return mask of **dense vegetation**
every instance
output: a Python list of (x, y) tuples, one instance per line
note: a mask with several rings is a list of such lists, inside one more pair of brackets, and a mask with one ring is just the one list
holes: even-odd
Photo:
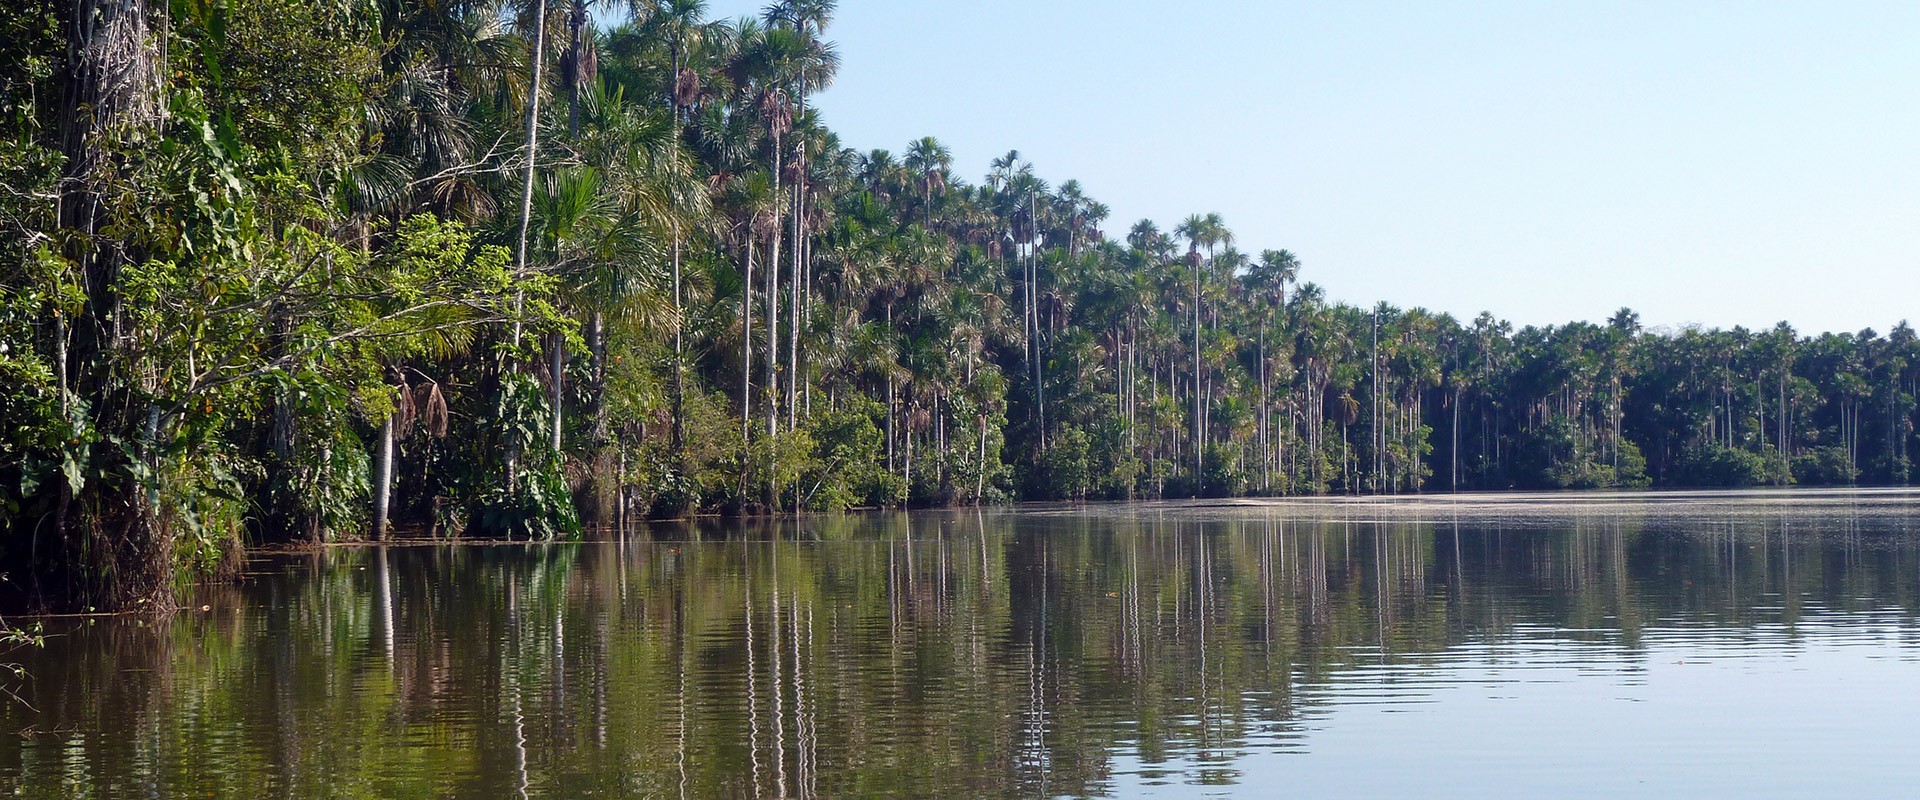
[(582, 0), (311, 2), (307, 0), (36, 0), (0, 9), (1, 80), (0, 491), (7, 573), (27, 594), (95, 605), (165, 604), (178, 580), (220, 568), (241, 545), (385, 533), (391, 524), (425, 526), (441, 536), (550, 537), (643, 515), (1068, 498), (1387, 492), (1480, 488), (1906, 483), (1920, 348), (1910, 327), (1806, 338), (1789, 329), (1647, 333), (1625, 309), (1606, 323), (1516, 330), (1486, 314), (1468, 323), (1418, 309), (1333, 305), (1286, 250), (1243, 251), (1217, 214), (1107, 236), (1108, 211), (1071, 180), (1050, 186), (1015, 151), (993, 161), (982, 183), (966, 183), (933, 137), (894, 153), (844, 146), (808, 103), (835, 75), (830, 0), (780, 0), (760, 19), (709, 21), (700, 0), (657, 0), (597, 11)]

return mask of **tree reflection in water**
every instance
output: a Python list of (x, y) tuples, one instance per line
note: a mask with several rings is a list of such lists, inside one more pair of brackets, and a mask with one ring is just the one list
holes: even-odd
[(48, 647), (20, 655), (32, 675), (4, 720), (17, 735), (0, 744), (0, 784), (31, 797), (763, 797), (1087, 795), (1147, 781), (1236, 784), (1250, 755), (1307, 749), (1321, 720), (1352, 703), (1424, 699), (1457, 663), (1524, 660), (1543, 653), (1594, 671), (1629, 674), (1646, 666), (1649, 639), (1792, 648), (1802, 625), (1890, 629), (1911, 649), (1920, 563), (1910, 514), (1744, 505), (1702, 514), (1569, 510), (1538, 516), (1453, 511), (1448, 519), (1370, 515), (1322, 504), (1204, 511), (1178, 506), (1096, 511), (887, 514), (658, 526), (613, 540), (565, 545), (361, 547), (256, 559), (243, 582), (201, 591), (211, 610), (164, 619), (52, 620)]

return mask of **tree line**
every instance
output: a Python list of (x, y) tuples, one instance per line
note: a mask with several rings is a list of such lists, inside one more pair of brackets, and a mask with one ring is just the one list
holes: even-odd
[(55, 603), (109, 607), (168, 602), (182, 581), (231, 567), (242, 546), (389, 534), (398, 525), (443, 536), (550, 538), (645, 517), (1064, 499), (1409, 492), (1464, 489), (1907, 483), (1919, 371), (1911, 328), (1808, 337), (1789, 328), (1645, 332), (1631, 310), (1600, 323), (1528, 328), (1413, 309), (1331, 303), (1288, 250), (1243, 250), (1218, 214), (1118, 227), (1076, 180), (1048, 183), (1018, 151), (1001, 156), (972, 184), (931, 136), (893, 153), (843, 144), (810, 102), (836, 75), (832, 0), (779, 0), (758, 17), (712, 20), (700, 0), (646, 0), (604, 9), (581, 0), (83, 0), (0, 9), (3, 104), (0, 299), (0, 552), (15, 592)]

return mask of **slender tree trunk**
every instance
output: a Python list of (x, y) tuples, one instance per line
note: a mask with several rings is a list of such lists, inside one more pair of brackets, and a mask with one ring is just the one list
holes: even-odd
[(1041, 304), (1042, 296), (1039, 289), (1039, 244), (1042, 239), (1037, 214), (1037, 195), (1030, 193), (1030, 217), (1032, 221), (1031, 240), (1028, 255), (1030, 266), (1030, 289), (1035, 297), (1033, 325), (1036, 357), (1035, 365), (1036, 375), (1035, 391), (1039, 402), (1039, 443), (1043, 452), (1048, 446), (1050, 430), (1047, 417), (1046, 392), (1046, 332), (1041, 323)]
[[(792, 218), (792, 262), (789, 280), (789, 349), (788, 353), (789, 375), (787, 385), (787, 422), (789, 430), (797, 427), (799, 394), (799, 386), (802, 381), (800, 353), (800, 337), (803, 275), (805, 271), (805, 232), (806, 188), (804, 139), (796, 139), (797, 149), (795, 164), (799, 167), (799, 175), (794, 184), (794, 198)], [(804, 89), (801, 94), (800, 107), (804, 112)]]
[(1265, 353), (1266, 337), (1266, 320), (1263, 313), (1260, 320), (1258, 335), (1257, 362), (1257, 379), (1259, 386), (1258, 442), (1261, 472), (1262, 493), (1270, 492), (1271, 486), (1268, 440), (1268, 400), (1267, 365)]
[[(792, 211), (792, 266), (790, 271), (789, 366), (790, 370), (787, 399), (788, 429), (796, 428), (798, 415), (799, 387), (803, 379), (800, 356), (800, 329), (802, 310), (802, 289), (805, 264), (805, 224), (807, 172), (805, 138), (796, 138), (795, 163), (798, 169), (794, 185), (794, 201)], [(804, 116), (806, 109), (806, 70), (800, 69), (796, 83), (796, 117)], [(808, 29), (809, 23), (797, 21), (804, 33)]]
[(1460, 388), (1457, 383), (1454, 388), (1452, 433), (1452, 442), (1450, 450), (1451, 468), (1451, 490), (1457, 493), (1459, 489), (1459, 459), (1458, 454), (1459, 448), (1460, 404), (1462, 396)]
[(551, 437), (550, 448), (555, 457), (561, 454), (563, 437), (565, 408), (564, 393), (566, 356), (563, 337), (557, 332), (549, 335), (549, 356), (550, 394), (552, 409)]
[[(803, 322), (810, 326), (812, 306), (814, 299), (811, 268), (813, 252), (813, 246), (810, 240), (803, 242), (803, 264), (802, 289), (803, 293), (802, 314)], [(812, 385), (810, 381), (802, 381), (801, 387), (803, 414), (811, 415), (811, 391)]]
[[(590, 316), (588, 330), (591, 391), (591, 444), (596, 450), (605, 446), (609, 440), (609, 424), (605, 399), (607, 383), (607, 336), (604, 312), (594, 311)], [(678, 405), (673, 410), (676, 416), (675, 430), (679, 429), (677, 423)]]
[(1369, 481), (1373, 491), (1378, 494), (1382, 488), (1383, 461), (1381, 452), (1384, 439), (1382, 430), (1384, 417), (1381, 401), (1383, 395), (1380, 384), (1379, 339), (1379, 314), (1376, 307), (1373, 318), (1371, 353), (1371, 381), (1370, 413), (1371, 419), (1370, 446), (1373, 451), (1374, 462)]
[(753, 275), (756, 236), (751, 230), (753, 223), (749, 222), (744, 276), (741, 288), (742, 340), (743, 359), (741, 372), (742, 384), (741, 403), (742, 433), (743, 447), (750, 445), (750, 434), (753, 412), (751, 385), (752, 364), (751, 359), (751, 346), (753, 339), (751, 326)]
[[(535, 176), (538, 134), (538, 123), (544, 60), (546, 12), (546, 0), (535, 0), (535, 36), (530, 55), (532, 67), (526, 125), (526, 161), (516, 247), (516, 270), (524, 272), (527, 266), (527, 245)], [(519, 315), (525, 294), (517, 290), (515, 308), (516, 314), (512, 326), (512, 340), (516, 349), (521, 341), (523, 325)]]
[(393, 462), (395, 445), (394, 414), (388, 414), (381, 426), (375, 479), (374, 528), (373, 535), (376, 540), (383, 540), (387, 537), (390, 502), (393, 480)]
[[(674, 343), (673, 378), (671, 385), (670, 447), (676, 474), (683, 477), (688, 474), (685, 435), (686, 410), (685, 359), (684, 330), (686, 326), (682, 269), (682, 243), (680, 209), (676, 207), (670, 211), (670, 231), (672, 239), (670, 251), (673, 299), (674, 325), (673, 335)], [(671, 138), (674, 156), (679, 157), (682, 117), (678, 94), (681, 65), (681, 49), (680, 32), (676, 30), (671, 43), (671, 68), (666, 87), (666, 103), (670, 111)], [(622, 507), (624, 515), (624, 487), (622, 487)]]
[(1130, 330), (1125, 347), (1127, 379), (1127, 401), (1125, 414), (1127, 437), (1127, 445), (1130, 453), (1137, 455), (1138, 446), (1136, 440), (1138, 379), (1137, 378), (1137, 344)]
[(568, 72), (569, 105), (568, 122), (569, 135), (577, 137), (579, 129), (581, 88), (586, 78), (586, 71), (584, 54), (586, 29), (588, 22), (588, 14), (585, 0), (573, 0), (569, 17), (570, 38)]
[[(897, 438), (896, 421), (896, 388), (894, 376), (889, 372), (886, 378), (887, 397), (886, 444), (887, 468), (890, 474), (894, 471), (896, 464), (896, 442)], [(893, 302), (890, 297), (885, 305), (885, 321), (889, 333), (893, 330), (892, 317)]]
[(795, 200), (792, 227), (793, 244), (791, 270), (789, 280), (789, 337), (788, 354), (789, 374), (787, 384), (787, 425), (790, 430), (797, 426), (799, 393), (798, 388), (802, 378), (800, 360), (801, 277), (803, 269), (803, 217), (805, 198), (803, 181), (796, 181), (794, 189)]
[(1786, 378), (1790, 368), (1790, 364), (1782, 367), (1779, 376), (1778, 389), (1779, 393), (1778, 414), (1779, 435), (1778, 439), (1781, 457), (1783, 461), (1790, 457), (1791, 451), (1789, 439), (1791, 433), (1790, 418), (1785, 388)]
[[(569, 37), (566, 82), (568, 93), (568, 135), (576, 139), (579, 133), (582, 87), (586, 79), (585, 38), (588, 22), (585, 0), (572, 0), (568, 21)], [(564, 338), (555, 332), (550, 339), (550, 364), (553, 417), (551, 435), (551, 450), (557, 456), (561, 453), (564, 433), (564, 397), (565, 363)], [(596, 311), (593, 318), (599, 319)]]
[(1201, 274), (1199, 265), (1194, 264), (1194, 304), (1192, 312), (1193, 326), (1193, 373), (1192, 377), (1193, 407), (1194, 488), (1196, 496), (1200, 493), (1204, 464), (1204, 443), (1201, 372)]
[(685, 475), (685, 359), (684, 330), (686, 324), (684, 306), (682, 276), (682, 243), (680, 238), (679, 221), (676, 215), (672, 225), (673, 240), (671, 252), (675, 323), (674, 330), (674, 369), (672, 398), (671, 444), (676, 464), (681, 474)]
[(986, 418), (985, 414), (977, 414), (978, 430), (978, 451), (976, 481), (976, 489), (974, 495), (974, 504), (979, 505), (982, 501), (984, 490), (984, 480), (987, 469), (986, 458), (987, 433)]
[(1037, 371), (1036, 337), (1033, 322), (1037, 300), (1032, 291), (1028, 263), (1023, 253), (1019, 253), (1016, 246), (1014, 257), (1021, 270), (1019, 281), (1023, 304), (1021, 312), (1023, 328), (1023, 352), (1027, 377), (1031, 384), (1029, 394), (1033, 402), (1029, 410), (1029, 422), (1038, 426), (1039, 405), (1038, 396), (1035, 392), (1038, 386)]
[[(770, 258), (767, 266), (765, 296), (768, 339), (765, 386), (764, 390), (767, 394), (767, 432), (770, 437), (778, 433), (779, 380), (778, 376), (781, 348), (779, 329), (779, 274), (781, 266), (782, 227), (777, 216), (771, 233)], [(782, 163), (781, 138), (777, 130), (773, 136), (773, 173), (774, 187), (773, 196), (778, 204), (782, 189)]]
[[(69, 335), (65, 313), (56, 309), (53, 314), (55, 359), (59, 408), (62, 419), (71, 419), (72, 394), (70, 390), (69, 355)], [(66, 481), (56, 481), (58, 496), (54, 513), (54, 529), (65, 533), (68, 517), (68, 512), (74, 493)]]

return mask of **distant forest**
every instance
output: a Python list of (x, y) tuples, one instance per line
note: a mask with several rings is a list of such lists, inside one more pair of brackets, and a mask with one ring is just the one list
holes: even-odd
[(1908, 483), (1920, 353), (1912, 328), (1805, 336), (1789, 328), (1647, 332), (1628, 309), (1599, 324), (1515, 328), (1486, 314), (1468, 322), (1424, 310), (1332, 304), (1290, 251), (1244, 249), (1218, 214), (1120, 224), (1073, 179), (1051, 184), (1015, 151), (993, 160), (978, 183), (963, 179), (940, 141), (924, 137), (895, 152), (851, 148), (828, 129), (810, 101), (835, 77), (831, 0), (780, 0), (755, 19), (710, 20), (700, 0), (641, 0), (615, 8), (549, 0), (25, 0), (0, 9), (0, 383), (0, 558), (16, 591), (51, 602), (106, 607), (169, 602), (182, 581), (229, 567), (242, 546), (384, 536), (397, 525), (443, 537), (550, 538), (645, 517), (1064, 499), (1431, 492), (1451, 490)]

